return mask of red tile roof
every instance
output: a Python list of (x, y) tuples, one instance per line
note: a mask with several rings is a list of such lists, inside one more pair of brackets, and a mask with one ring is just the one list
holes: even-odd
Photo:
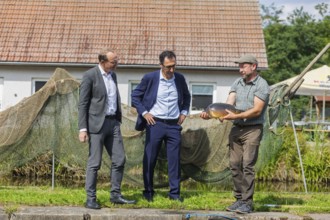
[(237, 67), (233, 61), (241, 55), (248, 53), (254, 54), (259, 61), (259, 67), (267, 67), (267, 61), (260, 16), (258, 0), (108, 0), (0, 0), (0, 62), (83, 63), (97, 63), (96, 54), (104, 47), (113, 47), (119, 55), (121, 64), (134, 65), (158, 64), (158, 54), (163, 50), (168, 49), (175, 50), (179, 66)]
[[(323, 102), (323, 96), (314, 96), (316, 102)], [(325, 96), (324, 99), (327, 103), (328, 102), (330, 101), (330, 96)]]

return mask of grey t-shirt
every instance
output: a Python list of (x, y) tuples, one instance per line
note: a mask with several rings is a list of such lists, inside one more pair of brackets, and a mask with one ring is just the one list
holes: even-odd
[(245, 111), (254, 107), (254, 98), (255, 96), (264, 101), (265, 105), (262, 112), (258, 117), (246, 119), (238, 119), (234, 121), (234, 124), (244, 125), (248, 125), (263, 124), (264, 122), (264, 117), (268, 102), (269, 98), (270, 89), (267, 81), (258, 75), (252, 82), (246, 83), (242, 78), (238, 78), (233, 84), (231, 88), (229, 93), (234, 92), (236, 93), (236, 100), (235, 104), (236, 108), (242, 111)]

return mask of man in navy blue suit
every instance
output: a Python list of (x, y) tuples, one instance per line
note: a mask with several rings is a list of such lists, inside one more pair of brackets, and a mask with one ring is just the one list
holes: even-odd
[(181, 174), (180, 159), (181, 135), (182, 125), (189, 111), (191, 96), (189, 92), (187, 84), (183, 75), (175, 71), (176, 63), (176, 54), (172, 51), (163, 51), (159, 56), (160, 65), (161, 69), (147, 74), (142, 78), (141, 82), (132, 93), (132, 104), (136, 107), (138, 114), (137, 122), (135, 129), (141, 131), (146, 129), (146, 134), (145, 147), (143, 161), (143, 170), (144, 188), (143, 195), (149, 202), (153, 201), (154, 192), (153, 183), (154, 170), (159, 152), (164, 141), (167, 151), (168, 168), (169, 184), (170, 190), (168, 195), (170, 199), (182, 202), (184, 200), (180, 196), (180, 178)]

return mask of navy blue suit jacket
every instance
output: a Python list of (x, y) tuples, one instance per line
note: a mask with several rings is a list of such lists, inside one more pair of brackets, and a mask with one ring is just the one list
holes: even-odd
[[(159, 84), (160, 76), (160, 70), (158, 70), (147, 74), (145, 74), (140, 83), (132, 93), (131, 96), (133, 105), (137, 110), (138, 116), (135, 128), (136, 130), (140, 131), (144, 130), (146, 125), (146, 121), (142, 115), (143, 112), (147, 111), (149, 112), (156, 102)], [(174, 74), (175, 78), (175, 82), (178, 94), (178, 101), (179, 111), (185, 110), (189, 112), (191, 97), (187, 84), (183, 75), (179, 73), (175, 72)]]

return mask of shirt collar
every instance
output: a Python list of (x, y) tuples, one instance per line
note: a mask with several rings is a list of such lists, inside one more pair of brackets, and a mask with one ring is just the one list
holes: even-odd
[(164, 76), (162, 74), (162, 70), (160, 70), (160, 80), (173, 81), (174, 81), (175, 77), (175, 73), (172, 78), (168, 80), (164, 78)]
[(255, 78), (251, 81), (247, 83), (245, 83), (244, 79), (242, 78), (241, 77), (240, 83), (244, 85), (244, 84), (256, 84), (256, 83), (259, 78), (259, 74), (257, 74)]
[(111, 75), (112, 73), (113, 72), (106, 73), (103, 69), (101, 65), (99, 64), (98, 66), (101, 73), (103, 75), (107, 76), (108, 74)]

